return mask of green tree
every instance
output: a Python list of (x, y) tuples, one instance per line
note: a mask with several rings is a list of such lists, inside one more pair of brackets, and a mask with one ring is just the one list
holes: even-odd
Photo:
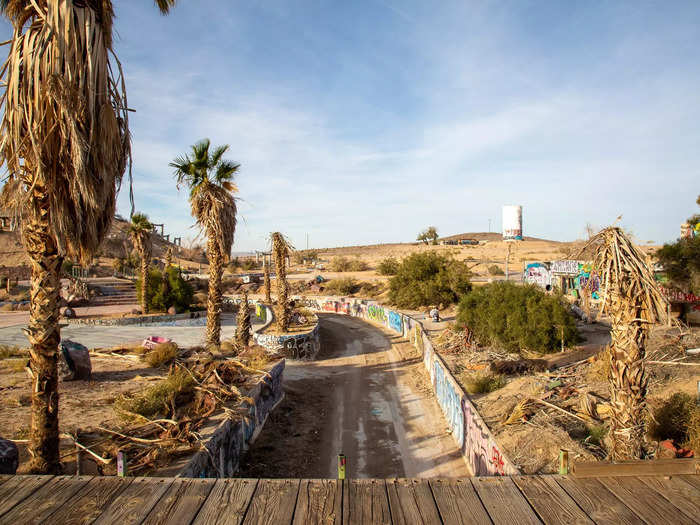
[(417, 308), (423, 306), (454, 303), (470, 289), (469, 277), (470, 273), (466, 264), (431, 252), (413, 254), (403, 260), (399, 266), (395, 276), (390, 279), (389, 299), (391, 303), (403, 308)]
[(438, 234), (436, 227), (430, 225), (427, 229), (423, 231), (417, 236), (417, 240), (425, 243), (426, 244), (432, 243), (433, 244), (437, 244)]
[[(666, 244), (656, 252), (658, 260), (672, 284), (685, 292), (691, 292), (700, 296), (700, 234), (690, 238), (679, 239), (675, 242)], [(694, 228), (700, 221), (700, 215), (695, 214), (686, 221)], [(700, 195), (697, 201), (700, 206)]]
[(176, 158), (170, 165), (175, 171), (178, 188), (184, 185), (190, 189), (191, 212), (199, 228), (205, 233), (207, 240), (207, 256), (209, 263), (209, 286), (207, 304), (207, 325), (206, 340), (208, 345), (219, 346), (221, 329), (220, 318), (222, 301), (221, 284), (224, 265), (228, 262), (234, 238), (237, 208), (233, 194), (238, 190), (233, 183), (234, 176), (240, 165), (222, 158), (228, 150), (230, 145), (219, 146), (210, 151), (210, 139), (204, 139), (191, 147), (191, 153)]
[[(9, 176), (3, 188), (3, 204), (21, 215), (23, 242), (32, 266), (30, 318), (26, 332), (31, 345), (30, 359), (33, 376), (30, 444), (31, 463), (29, 470), (34, 473), (56, 473), (60, 471), (58, 413), (59, 408), (58, 373), (60, 267), (65, 255), (84, 265), (97, 251), (114, 219), (117, 190), (130, 155), (130, 137), (125, 93), (118, 63), (111, 64), (113, 12), (112, 2), (108, 0), (0, 0), (0, 10), (14, 26), (8, 57), (2, 70), (4, 91), (0, 100), (4, 110), (0, 127), (0, 155), (5, 162)], [(174, 4), (174, 0), (158, 0), (156, 4), (164, 15)]]

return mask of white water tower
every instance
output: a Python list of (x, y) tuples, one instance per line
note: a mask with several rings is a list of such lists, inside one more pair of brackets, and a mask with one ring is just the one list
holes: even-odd
[(503, 240), (523, 240), (522, 214), (522, 205), (504, 205), (502, 209), (502, 232)]

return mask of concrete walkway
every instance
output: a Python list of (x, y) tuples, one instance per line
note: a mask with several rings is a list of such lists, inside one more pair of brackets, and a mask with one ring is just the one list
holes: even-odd
[[(206, 329), (205, 323), (201, 326), (157, 326), (153, 324), (146, 325), (108, 326), (70, 325), (62, 327), (61, 332), (62, 339), (69, 339), (82, 344), (91, 349), (111, 347), (128, 343), (139, 343), (149, 336), (162, 336), (170, 338), (180, 346), (185, 347), (203, 344), (205, 339)], [(28, 341), (22, 330), (26, 324), (0, 328), (0, 344), (16, 345), (23, 347), (28, 347)], [(222, 314), (222, 322), (221, 341), (232, 338), (235, 333), (235, 316), (231, 314)], [(204, 317), (201, 322), (206, 322)]]

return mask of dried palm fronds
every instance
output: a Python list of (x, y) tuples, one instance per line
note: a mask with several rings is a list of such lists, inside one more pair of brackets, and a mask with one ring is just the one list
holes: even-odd
[(289, 285), (286, 275), (286, 263), (289, 252), (293, 248), (287, 239), (279, 232), (275, 232), (271, 234), (271, 240), (276, 273), (277, 289), (277, 302), (275, 310), (278, 325), (281, 330), (286, 332), (289, 328), (291, 309), (289, 303)]
[(613, 460), (637, 459), (643, 457), (644, 426), (646, 409), (645, 400), (648, 381), (645, 368), (645, 347), (651, 325), (666, 318), (666, 302), (657, 285), (644, 255), (618, 227), (608, 227), (588, 241), (595, 253), (593, 266), (601, 276), (601, 284), (603, 288), (602, 310), (610, 316), (612, 328), (611, 334), (610, 371), (611, 410), (610, 455)]

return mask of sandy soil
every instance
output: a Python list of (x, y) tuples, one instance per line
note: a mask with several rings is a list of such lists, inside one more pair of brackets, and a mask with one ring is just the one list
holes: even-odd
[[(161, 378), (163, 370), (151, 368), (137, 360), (91, 355), (93, 371), (91, 381), (79, 381), (61, 382), (59, 386), (59, 427), (62, 432), (73, 433), (76, 428), (86, 431), (97, 426), (103, 426), (116, 423), (117, 419), (112, 407), (113, 402), (119, 395), (143, 389), (156, 378)], [(15, 369), (10, 363), (18, 360), (0, 360), (0, 436), (17, 439), (26, 438), (30, 425), (31, 383), (25, 371)], [(28, 459), (25, 446), (20, 444), (20, 468), (18, 473), (22, 473)], [(76, 467), (70, 463), (71, 458), (66, 458), (65, 471), (69, 473)], [(62, 448), (72, 451), (72, 446), (70, 440), (62, 440)]]
[(342, 453), (347, 456), (347, 476), (356, 478), (377, 477), (456, 477), (469, 476), (470, 472), (447, 429), (446, 423), (431, 390), (420, 357), (412, 345), (383, 330), (351, 317), (321, 314), (322, 352), (316, 362), (288, 361), (285, 373), (286, 398), (271, 416), (259, 438), (250, 450), (238, 477), (290, 477), (333, 478), (337, 476), (337, 454)]

